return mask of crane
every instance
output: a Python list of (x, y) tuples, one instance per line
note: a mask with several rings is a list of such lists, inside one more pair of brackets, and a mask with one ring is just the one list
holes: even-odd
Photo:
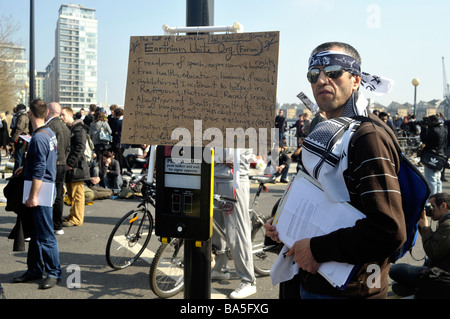
[(445, 68), (444, 57), (442, 57), (443, 78), (443, 97), (444, 109), (445, 117), (448, 118), (449, 118), (449, 114), (450, 102), (450, 86), (448, 82), (447, 83), (447, 78)]

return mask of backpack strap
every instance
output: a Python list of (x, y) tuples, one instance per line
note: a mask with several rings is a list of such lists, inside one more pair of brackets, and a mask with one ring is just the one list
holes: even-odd
[(369, 117), (361, 116), (355, 116), (351, 118), (361, 122), (370, 122), (379, 126), (383, 128), (391, 138), (396, 148), (399, 155), (399, 157), (404, 152), (402, 151), (398, 142), (394, 137), (393, 139), (392, 133), (388, 129), (388, 127), (377, 121)]

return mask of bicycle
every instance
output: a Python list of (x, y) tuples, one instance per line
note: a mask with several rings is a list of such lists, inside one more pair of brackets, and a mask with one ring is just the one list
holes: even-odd
[(114, 269), (123, 269), (133, 264), (142, 254), (146, 248), (150, 240), (153, 231), (154, 223), (150, 207), (155, 207), (155, 203), (154, 199), (156, 190), (155, 186), (155, 182), (150, 183), (146, 181), (147, 175), (138, 176), (132, 175), (129, 184), (130, 188), (135, 189), (140, 183), (143, 187), (139, 187), (142, 194), (142, 200), (135, 210), (130, 211), (123, 216), (115, 226), (108, 239), (106, 247), (106, 258), (108, 265)]
[[(167, 298), (177, 295), (184, 287), (184, 249), (183, 249), (184, 240), (179, 238), (173, 238), (169, 242), (161, 244), (154, 256), (150, 269), (149, 278), (151, 290), (158, 296), (162, 298)], [(252, 225), (251, 236), (252, 240), (254, 269), (256, 273), (262, 276), (266, 276), (270, 275), (270, 269), (278, 255), (270, 252), (275, 245), (266, 246), (264, 243), (265, 237), (264, 223), (272, 216), (265, 216), (257, 211), (255, 208), (258, 203), (257, 201), (262, 191), (268, 191), (266, 183), (272, 183), (276, 177), (260, 176), (251, 176), (250, 180), (258, 181), (259, 185), (249, 209)], [(214, 200), (221, 205), (226, 205), (235, 200), (218, 195), (214, 195)], [(213, 220), (213, 227), (224, 240), (227, 241), (224, 230)], [(230, 261), (232, 258), (229, 247), (226, 252)], [(213, 254), (217, 254), (215, 247), (212, 247)]]

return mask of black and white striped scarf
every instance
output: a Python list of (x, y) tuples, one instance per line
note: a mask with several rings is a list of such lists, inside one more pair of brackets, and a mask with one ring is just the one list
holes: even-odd
[(310, 134), (305, 139), (303, 143), (302, 156), (302, 162), (309, 175), (318, 181), (321, 185), (325, 193), (331, 201), (338, 202), (349, 201), (350, 199), (343, 176), (343, 172), (347, 169), (348, 165), (348, 159), (347, 161), (349, 143), (354, 133), (361, 123), (351, 118), (355, 116), (368, 116), (368, 100), (359, 92), (354, 92), (345, 105), (342, 117), (335, 118), (318, 123)]

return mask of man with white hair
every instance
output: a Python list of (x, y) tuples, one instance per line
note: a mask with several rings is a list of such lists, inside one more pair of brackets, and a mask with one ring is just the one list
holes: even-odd
[(63, 213), (64, 182), (66, 173), (66, 160), (70, 151), (70, 143), (71, 133), (68, 127), (62, 121), (60, 117), (61, 112), (61, 108), (60, 104), (56, 102), (53, 102), (48, 104), (48, 114), (46, 118), (46, 125), (54, 131), (58, 142), (57, 151), (57, 170), (55, 183), (56, 193), (55, 201), (53, 207), (53, 221), (55, 234), (60, 235), (64, 234), (62, 225), (63, 221), (62, 217)]

